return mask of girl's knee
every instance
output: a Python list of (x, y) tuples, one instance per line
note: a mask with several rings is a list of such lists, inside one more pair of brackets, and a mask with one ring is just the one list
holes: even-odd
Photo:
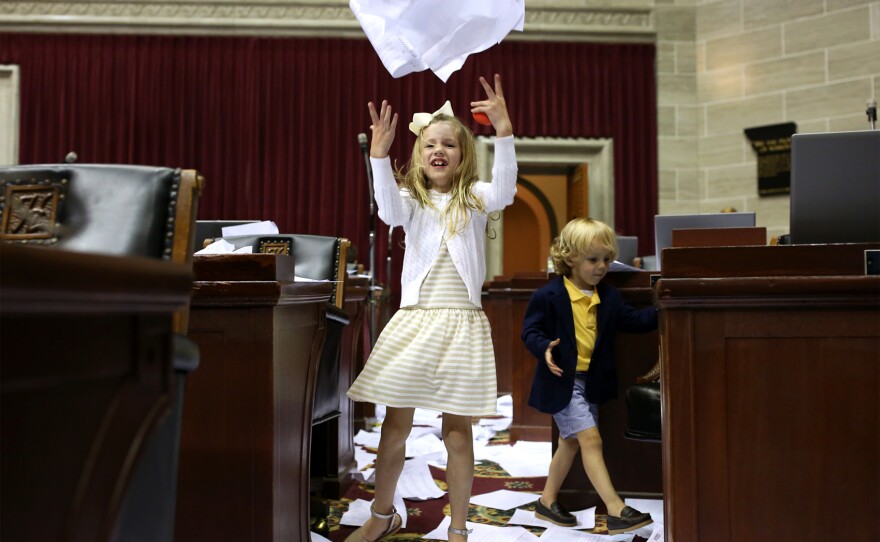
[(444, 432), (443, 441), (449, 454), (458, 454), (471, 451), (473, 444), (472, 437), (468, 432), (455, 430)]
[(391, 416), (387, 416), (382, 425), (381, 433), (382, 437), (395, 441), (405, 441), (412, 429), (412, 418), (405, 415), (395, 415)]

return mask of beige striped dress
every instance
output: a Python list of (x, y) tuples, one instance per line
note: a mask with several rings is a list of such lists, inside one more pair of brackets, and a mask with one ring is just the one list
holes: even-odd
[(381, 333), (364, 368), (348, 392), (350, 399), (401, 408), (422, 408), (465, 416), (486, 416), (495, 414), (497, 392), (494, 354), (489, 323), (482, 309), (470, 302), (466, 286), (455, 267), (444, 240), (441, 244), (440, 251), (420, 289), (418, 304), (398, 310)]

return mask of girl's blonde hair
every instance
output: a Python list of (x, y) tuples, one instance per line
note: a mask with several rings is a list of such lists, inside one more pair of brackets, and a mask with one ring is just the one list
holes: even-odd
[(613, 261), (618, 253), (618, 246), (615, 233), (608, 225), (598, 220), (587, 218), (575, 218), (566, 224), (558, 236), (551, 245), (550, 252), (555, 272), (560, 275), (571, 276), (572, 268), (565, 260), (569, 258), (577, 259), (585, 255), (596, 240), (604, 248), (610, 252), (610, 256)]
[(420, 130), (412, 151), (411, 159), (405, 172), (398, 171), (396, 175), (402, 186), (408, 189), (413, 198), (423, 207), (433, 207), (434, 205), (429, 196), (430, 182), (425, 175), (422, 160), (422, 152), (424, 148), (423, 132), (428, 126), (440, 122), (448, 122), (454, 130), (461, 154), (461, 162), (454, 172), (451, 185), (451, 200), (446, 208), (440, 210), (444, 217), (449, 234), (453, 235), (463, 230), (469, 218), (468, 209), (485, 213), (484, 203), (473, 193), (472, 188), (477, 179), (476, 147), (473, 132), (456, 117), (438, 113), (431, 122)]

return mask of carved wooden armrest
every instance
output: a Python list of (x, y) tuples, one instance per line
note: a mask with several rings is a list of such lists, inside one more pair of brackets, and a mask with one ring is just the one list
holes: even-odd
[(637, 377), (636, 380), (637, 384), (643, 384), (659, 380), (660, 378), (660, 361), (659, 356), (657, 360), (649, 371), (643, 375)]

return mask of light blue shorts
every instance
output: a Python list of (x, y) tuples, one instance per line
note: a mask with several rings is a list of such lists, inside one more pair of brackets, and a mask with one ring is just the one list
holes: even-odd
[(563, 410), (552, 416), (559, 430), (560, 437), (566, 439), (574, 437), (581, 431), (597, 426), (598, 422), (598, 405), (589, 402), (585, 395), (585, 382), (583, 373), (579, 373), (576, 377), (571, 400)]

